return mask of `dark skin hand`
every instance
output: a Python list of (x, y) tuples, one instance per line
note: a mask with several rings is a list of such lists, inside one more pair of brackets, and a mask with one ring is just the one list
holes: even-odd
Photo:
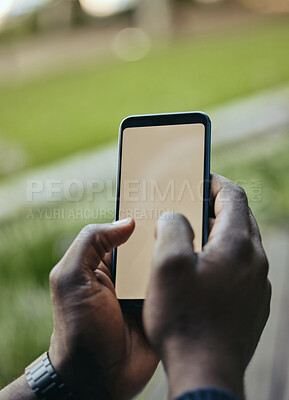
[[(158, 357), (151, 347), (144, 335), (141, 320), (141, 315), (124, 315), (121, 310), (111, 278), (111, 250), (127, 241), (134, 229), (134, 220), (129, 219), (114, 223), (99, 225), (89, 225), (82, 230), (62, 259), (52, 270), (50, 276), (54, 324), (54, 329), (49, 350), (49, 357), (56, 371), (63, 381), (74, 394), (76, 398), (90, 400), (105, 400), (110, 399), (124, 400), (133, 398), (147, 383), (153, 374), (159, 361)], [(0, 400), (33, 400), (37, 398), (30, 388), (24, 375), (0, 392)]]
[(271, 291), (271, 285), (267, 278), (268, 264), (262, 245), (258, 226), (249, 208), (245, 191), (225, 178), (212, 174), (211, 189), (214, 200), (214, 209), (215, 217), (211, 221), (211, 230), (208, 242), (200, 253), (195, 254), (193, 244), (194, 233), (188, 221), (182, 215), (171, 213), (163, 214), (157, 225), (157, 238), (153, 260), (153, 269), (143, 316), (146, 334), (163, 362), (168, 376), (170, 400), (189, 390), (208, 387), (219, 387), (244, 397), (244, 372), (255, 350), (269, 314)]
[[(193, 231), (186, 219), (179, 214), (163, 215), (158, 223), (152, 275), (143, 317), (147, 335), (152, 345), (163, 361), (168, 377), (170, 399), (186, 391), (209, 386), (224, 388), (242, 396), (244, 372), (253, 354), (269, 314), (271, 287), (267, 278), (268, 266), (257, 224), (248, 206), (244, 191), (224, 178), (213, 175), (211, 188), (214, 200), (215, 218), (211, 220), (211, 230), (208, 243), (200, 254), (195, 254), (193, 250)], [(122, 225), (109, 224), (88, 226), (81, 232), (64, 257), (51, 273), (51, 284), (54, 318), (54, 331), (49, 352), (51, 360), (56, 370), (77, 397), (88, 399), (131, 399), (146, 384), (157, 366), (158, 358), (146, 340), (139, 322), (139, 316), (123, 316), (110, 277), (110, 267), (111, 249), (125, 242), (133, 232), (134, 222), (130, 220)], [(0, 400), (37, 399), (29, 388), (24, 375), (0, 392)]]
[[(68, 250), (63, 258), (52, 270), (50, 276), (54, 324), (54, 328), (49, 351), (49, 357), (57, 373), (77, 398), (89, 400), (105, 400), (110, 399), (124, 400), (133, 398), (146, 384), (153, 374), (159, 361), (158, 357), (145, 338), (142, 327), (141, 315), (124, 315), (119, 305), (111, 278), (111, 253), (112, 249), (126, 242), (133, 232), (135, 224), (133, 220), (129, 219), (115, 223), (99, 225), (89, 225), (83, 229)], [(37, 398), (28, 385), (24, 375), (0, 392), (0, 400), (33, 400)]]
[(111, 250), (127, 241), (134, 229), (134, 221), (129, 219), (118, 223), (98, 225), (90, 225), (83, 229), (60, 262), (52, 271), (50, 277), (54, 322), (54, 328), (49, 351), (50, 358), (56, 370), (73, 392), (81, 398), (92, 399), (131, 399), (142, 389), (152, 376), (159, 362), (158, 357), (149, 344), (144, 336), (141, 324), (141, 315), (123, 315), (111, 279), (110, 269), (111, 265)]

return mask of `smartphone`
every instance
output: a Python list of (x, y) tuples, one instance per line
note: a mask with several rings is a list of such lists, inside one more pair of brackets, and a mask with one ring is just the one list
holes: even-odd
[(153, 250), (155, 241), (155, 228), (158, 217), (166, 211), (174, 211), (182, 214), (190, 221), (195, 233), (194, 246), (196, 252), (200, 252), (208, 237), (208, 212), (210, 161), (211, 125), (209, 117), (205, 114), (200, 112), (186, 112), (181, 113), (138, 115), (125, 118), (120, 125), (116, 198), (115, 220), (131, 217), (135, 219), (135, 230), (127, 242), (113, 251), (112, 270), (112, 278), (115, 286), (116, 294), (121, 306), (124, 311), (140, 311), (145, 299), (150, 277)]

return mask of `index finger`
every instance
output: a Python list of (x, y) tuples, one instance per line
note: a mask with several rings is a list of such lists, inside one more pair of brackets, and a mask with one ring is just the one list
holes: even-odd
[[(158, 219), (157, 228), (157, 238), (154, 250), (153, 265), (160, 270), (166, 269), (165, 270), (178, 268), (179, 264), (184, 264), (183, 261), (188, 261), (194, 263), (195, 257), (193, 243), (194, 233), (187, 219), (183, 215), (172, 212), (166, 212)], [(172, 268), (168, 268), (169, 265)]]

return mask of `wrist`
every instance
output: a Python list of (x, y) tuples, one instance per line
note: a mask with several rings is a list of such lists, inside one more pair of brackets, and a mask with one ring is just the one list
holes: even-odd
[(87, 400), (95, 400), (95, 398), (100, 398), (104, 400), (112, 400), (107, 389), (100, 369), (97, 369), (90, 365), (88, 360), (80, 359), (76, 356), (63, 356), (60, 352), (56, 352), (50, 347), (49, 353), (49, 357), (57, 375), (61, 377), (66, 386), (70, 389), (76, 399), (80, 399), (84, 398)]
[(244, 397), (244, 371), (239, 366), (228, 351), (218, 350), (209, 346), (205, 347), (199, 344), (184, 344), (171, 340), (166, 345), (162, 357), (167, 375), (169, 387), (169, 398), (173, 399), (181, 395), (186, 392), (198, 389), (211, 387), (223, 389), (242, 398)]
[(0, 390), (0, 399), (3, 400), (7, 399), (12, 400), (38, 400), (38, 399), (36, 395), (32, 390), (27, 381), (25, 374), (24, 374), (4, 388)]

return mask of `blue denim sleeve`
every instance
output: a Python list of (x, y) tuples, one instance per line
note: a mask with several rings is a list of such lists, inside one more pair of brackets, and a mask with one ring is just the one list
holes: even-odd
[(211, 388), (204, 388), (206, 389), (202, 389), (191, 391), (192, 392), (187, 392), (175, 399), (176, 400), (243, 400), (239, 397), (234, 395), (227, 391), (221, 389)]

